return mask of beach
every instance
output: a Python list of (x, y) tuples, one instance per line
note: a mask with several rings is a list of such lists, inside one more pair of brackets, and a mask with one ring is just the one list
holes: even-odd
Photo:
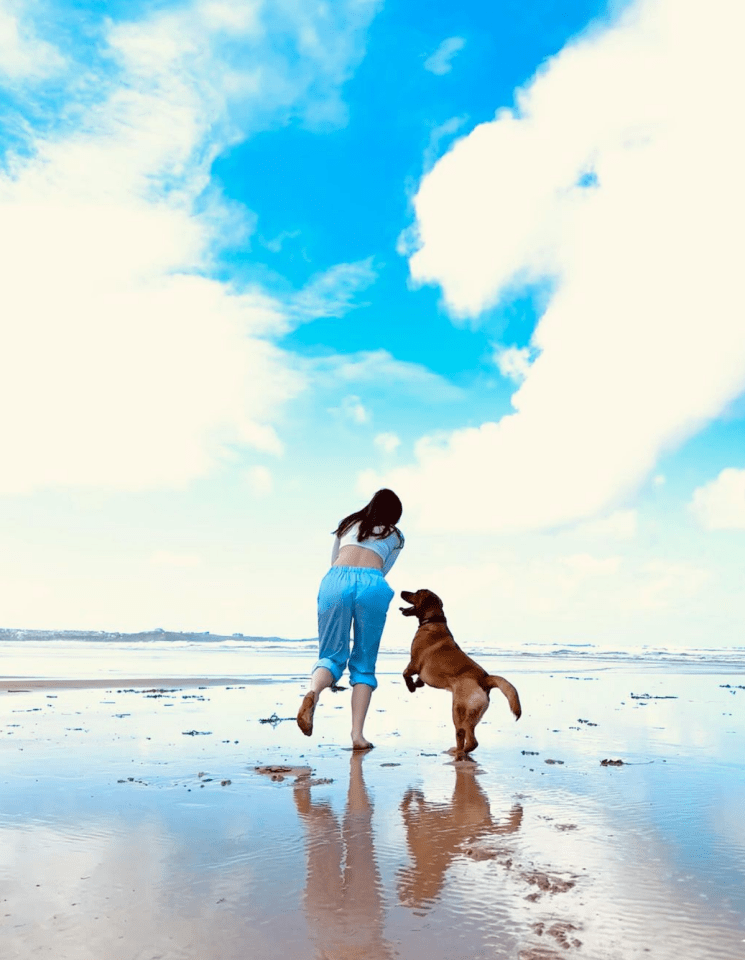
[(0, 678), (0, 915), (3, 958), (53, 957), (57, 960), (273, 960), (277, 958), (476, 958), (628, 960), (742, 960), (745, 952), (745, 664), (732, 657), (624, 658), (569, 651), (558, 657), (482, 654), (484, 666), (514, 682), (522, 699), (523, 717), (516, 723), (498, 690), (477, 732), (480, 744), (471, 762), (455, 762), (445, 751), (454, 743), (449, 694), (428, 688), (409, 694), (400, 675), (406, 661), (402, 651), (380, 654), (378, 680), (365, 731), (376, 747), (363, 755), (349, 750), (349, 688), (325, 692), (316, 713), (314, 737), (304, 738), (294, 721), (313, 660), (310, 645), (242, 648), (237, 644), (219, 654), (205, 650), (170, 656), (162, 648), (120, 648), (118, 661), (91, 647), (48, 647), (23, 661), (21, 646), (7, 646)]

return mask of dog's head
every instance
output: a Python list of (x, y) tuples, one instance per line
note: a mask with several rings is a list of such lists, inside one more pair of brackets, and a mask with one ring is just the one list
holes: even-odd
[(399, 608), (404, 616), (416, 616), (420, 621), (436, 615), (443, 615), (443, 607), (441, 599), (434, 593), (427, 589), (420, 589), (415, 592), (405, 591), (401, 591), (401, 598), (412, 606)]

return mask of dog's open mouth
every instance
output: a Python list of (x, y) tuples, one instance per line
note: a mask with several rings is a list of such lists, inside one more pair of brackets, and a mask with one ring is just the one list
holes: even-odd
[[(402, 614), (406, 616), (410, 616), (415, 615), (416, 611), (413, 605), (407, 608), (401, 607), (399, 608)], [(401, 595), (402, 599), (408, 603), (411, 603), (414, 595), (409, 591), (401, 591)]]

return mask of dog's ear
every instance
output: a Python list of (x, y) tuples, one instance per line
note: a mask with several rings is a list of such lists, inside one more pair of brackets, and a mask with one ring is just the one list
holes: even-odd
[(420, 592), (424, 595), (418, 600), (417, 607), (423, 617), (443, 614), (443, 605), (441, 599), (431, 591), (425, 590)]

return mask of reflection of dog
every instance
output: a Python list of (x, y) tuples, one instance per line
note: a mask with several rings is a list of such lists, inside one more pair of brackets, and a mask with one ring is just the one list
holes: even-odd
[(417, 686), (427, 685), (452, 691), (453, 700), (453, 720), (456, 730), (456, 747), (452, 752), (461, 757), (479, 746), (473, 731), (488, 708), (490, 690), (495, 687), (504, 694), (517, 720), (521, 715), (521, 705), (515, 687), (502, 677), (490, 675), (460, 649), (448, 628), (440, 598), (430, 590), (420, 589), (414, 593), (402, 590), (401, 597), (413, 606), (400, 609), (405, 616), (418, 616), (420, 624), (412, 643), (411, 659), (403, 674), (408, 690), (414, 693)]
[(399, 872), (398, 887), (400, 902), (406, 906), (418, 907), (437, 898), (444, 883), (447, 868), (465, 843), (471, 843), (486, 836), (515, 833), (520, 827), (523, 815), (522, 807), (518, 804), (513, 805), (506, 823), (498, 824), (492, 818), (488, 799), (478, 783), (475, 764), (457, 764), (455, 785), (452, 798), (449, 803), (434, 803), (426, 800), (421, 790), (409, 788), (403, 797), (401, 808), (410, 854), (414, 863)]

